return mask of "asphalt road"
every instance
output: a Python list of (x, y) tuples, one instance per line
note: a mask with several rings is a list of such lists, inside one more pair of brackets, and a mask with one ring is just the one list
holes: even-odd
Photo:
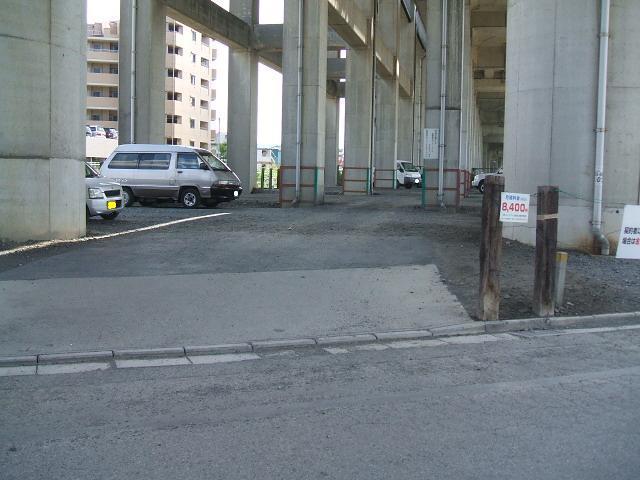
[(248, 479), (252, 478), (421, 479), (637, 479), (640, 475), (640, 335), (638, 330), (611, 333), (546, 336), (548, 332), (497, 342), (375, 351), (353, 351), (334, 355), (318, 350), (287, 352), (259, 360), (228, 364), (115, 370), (65, 375), (0, 378), (0, 476), (4, 479), (116, 479), (127, 478)]

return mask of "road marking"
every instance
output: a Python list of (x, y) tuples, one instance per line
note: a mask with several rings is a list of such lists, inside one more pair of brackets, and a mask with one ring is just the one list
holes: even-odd
[(343, 348), (331, 347), (327, 347), (322, 349), (329, 353), (334, 355), (339, 354), (345, 354), (350, 353), (349, 350)]
[(389, 347), (397, 349), (411, 348), (430, 347), (444, 345), (447, 343), (439, 340), (431, 340), (418, 340), (400, 341), (387, 343)]
[(32, 366), (24, 366), (6, 367), (0, 368), (0, 377), (11, 376), (34, 375), (36, 374), (36, 366), (34, 365)]
[(73, 373), (78, 373), (110, 369), (109, 363), (76, 363), (74, 364), (60, 364), (38, 365), (37, 372), (38, 375), (66, 374)]
[(171, 366), (188, 365), (192, 363), (185, 357), (175, 357), (171, 358), (143, 359), (138, 359), (116, 360), (115, 362), (117, 368), (128, 368), (151, 367)]
[(499, 339), (491, 335), (474, 335), (472, 336), (459, 336), (451, 337), (443, 339), (446, 343), (453, 344), (478, 344), (482, 343), (498, 341)]
[(106, 239), (124, 235), (157, 229), (173, 225), (226, 215), (231, 215), (227, 212), (218, 213), (186, 218), (129, 230), (108, 234), (64, 240), (50, 240), (14, 248), (13, 249), (0, 251), (0, 256), (10, 255), (57, 245), (80, 243), (96, 240)]
[(258, 355), (251, 353), (241, 353), (239, 354), (225, 354), (203, 355), (196, 355), (188, 357), (190, 361), (194, 364), (208, 364), (223, 363), (243, 361), (261, 359)]

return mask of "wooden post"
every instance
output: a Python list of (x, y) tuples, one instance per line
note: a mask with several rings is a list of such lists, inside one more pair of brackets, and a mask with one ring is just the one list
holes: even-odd
[(262, 190), (263, 189), (265, 188), (265, 167), (264, 163), (261, 167), (261, 180), (260, 184)]
[(537, 196), (536, 246), (534, 291), (533, 300), (533, 309), (536, 314), (544, 317), (553, 316), (555, 312), (555, 280), (556, 258), (558, 215), (558, 206), (559, 188), (555, 186), (539, 186)]
[(500, 274), (502, 247), (502, 224), (499, 220), (501, 194), (504, 190), (504, 176), (488, 175), (485, 179), (485, 191), (483, 196), (481, 241), (480, 250), (480, 278), (478, 319), (485, 321), (499, 320), (500, 290)]
[(273, 188), (273, 169), (270, 165), (269, 172), (269, 189), (272, 190)]

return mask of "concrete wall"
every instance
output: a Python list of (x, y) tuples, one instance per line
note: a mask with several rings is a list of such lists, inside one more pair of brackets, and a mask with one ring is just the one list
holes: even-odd
[[(596, 0), (511, 0), (508, 5), (506, 98), (504, 163), (507, 191), (534, 193), (538, 185), (558, 185), (562, 192), (560, 198), (559, 242), (563, 246), (592, 249), (591, 221), (592, 216), (599, 37), (600, 2)], [(624, 204), (638, 204), (640, 171), (640, 64), (636, 50), (640, 42), (640, 33), (634, 19), (640, 18), (640, 2), (612, 1), (609, 60), (609, 94), (604, 180), (604, 231), (615, 246)], [(505, 236), (531, 244), (535, 243), (533, 217), (528, 227), (505, 228)]]
[(2, 7), (2, 21), (0, 25), (0, 62), (5, 68), (0, 69), (3, 114), (0, 119), (0, 239), (16, 241), (79, 237), (85, 234), (85, 194), (83, 161), (85, 154), (84, 125), (86, 89), (86, 8), (84, 0), (55, 0), (32, 2), (20, 0), (4, 0)]

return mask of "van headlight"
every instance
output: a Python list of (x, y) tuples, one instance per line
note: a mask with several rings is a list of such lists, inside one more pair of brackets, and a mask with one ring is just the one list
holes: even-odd
[(97, 188), (89, 188), (88, 190), (89, 198), (92, 199), (99, 199), (103, 197), (103, 193), (101, 189)]

